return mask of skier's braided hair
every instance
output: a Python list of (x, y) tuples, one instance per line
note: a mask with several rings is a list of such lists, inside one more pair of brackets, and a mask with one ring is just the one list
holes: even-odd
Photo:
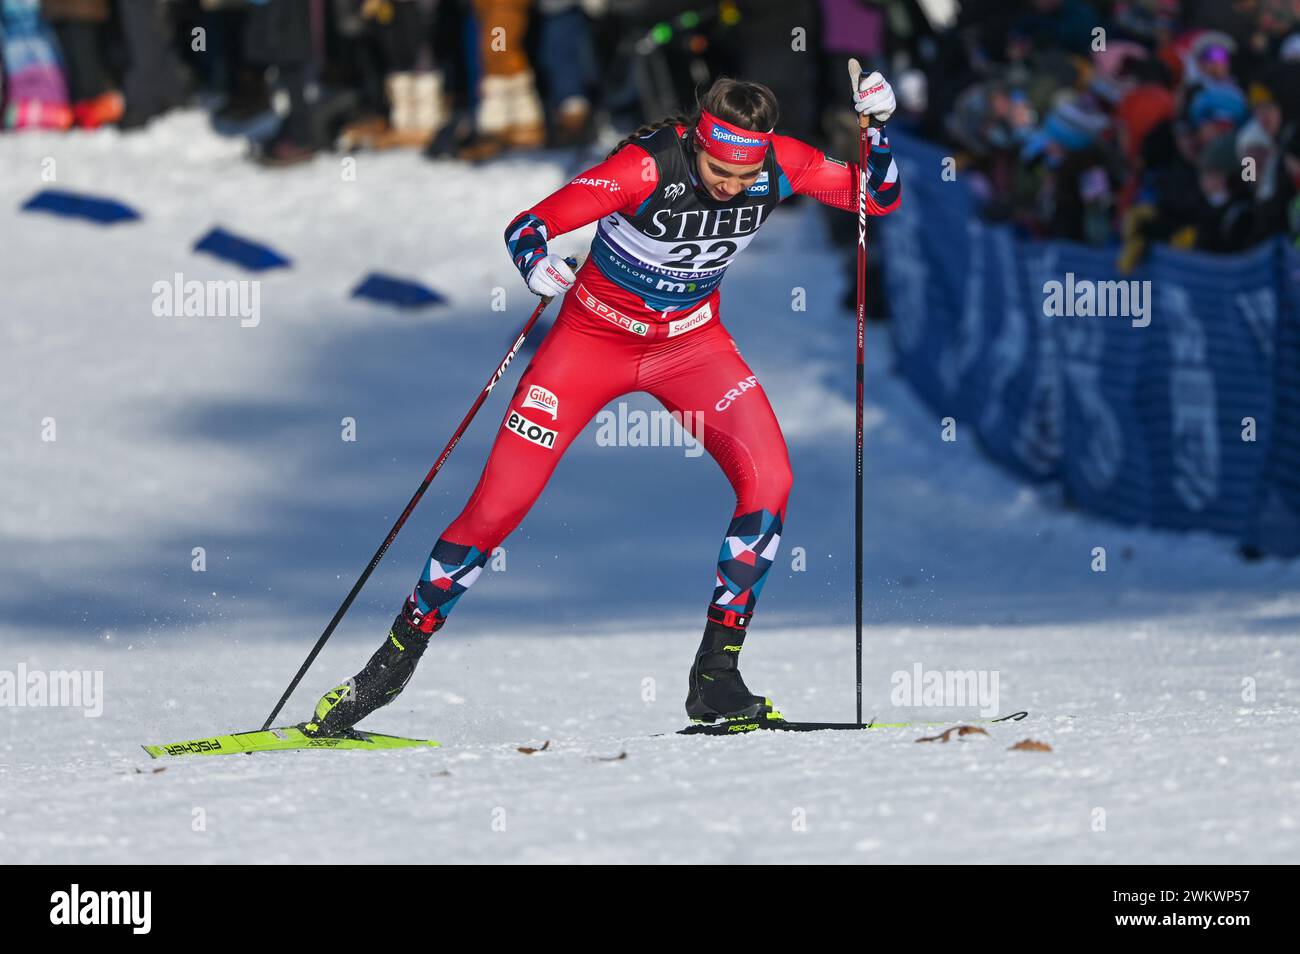
[[(779, 116), (779, 108), (775, 94), (766, 85), (719, 76), (697, 102), (697, 108), (689, 115), (680, 113), (642, 126), (619, 142), (609, 153), (611, 157), (626, 145), (657, 130), (676, 125), (684, 125), (689, 131), (699, 122), (701, 109), (742, 128), (765, 132), (773, 129)], [(693, 151), (695, 141), (692, 135), (689, 140)]]

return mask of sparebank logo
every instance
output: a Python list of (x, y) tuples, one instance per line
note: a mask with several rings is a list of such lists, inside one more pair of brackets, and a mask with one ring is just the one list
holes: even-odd
[(130, 926), (134, 934), (149, 934), (151, 927), (151, 891), (82, 891), (75, 882), (68, 891), (56, 891), (51, 896), (50, 922), (54, 925), (111, 925)]
[(712, 130), (712, 137), (716, 140), (730, 144), (751, 147), (759, 146), (764, 144), (764, 140), (742, 136), (732, 132), (720, 126), (715, 125)]

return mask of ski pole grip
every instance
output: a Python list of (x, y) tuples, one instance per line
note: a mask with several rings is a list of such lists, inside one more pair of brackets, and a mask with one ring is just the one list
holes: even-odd
[[(848, 71), (850, 75), (853, 93), (856, 98), (858, 91), (860, 79), (863, 69), (859, 62), (856, 58), (849, 58), (848, 63)], [(858, 114), (859, 128), (881, 128), (882, 124), (866, 114)]]

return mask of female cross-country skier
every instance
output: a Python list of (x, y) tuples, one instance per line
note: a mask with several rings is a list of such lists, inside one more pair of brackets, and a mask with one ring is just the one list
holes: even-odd
[[(530, 290), (540, 296), (566, 296), (555, 322), (518, 383), (479, 481), (465, 507), (437, 539), (426, 567), (383, 644), (354, 678), (324, 694), (304, 732), (337, 735), (398, 695), (455, 604), (480, 575), (488, 557), (528, 513), (566, 449), (602, 406), (628, 392), (647, 391), (677, 415), (703, 410), (703, 445), (722, 468), (734, 489), (737, 503), (721, 547), (703, 638), (689, 674), (686, 711), (693, 721), (782, 717), (768, 698), (751, 692), (741, 678), (737, 659), (766, 575), (777, 553), (792, 476), (783, 435), (766, 396), (720, 320), (720, 285), (727, 269), (782, 200), (801, 193), (846, 211), (859, 211), (859, 170), (799, 140), (774, 133), (779, 104), (764, 84), (720, 78), (705, 93), (693, 118), (664, 120), (640, 129), (617, 146), (608, 157), (514, 219), (504, 231), (508, 251)], [(860, 78), (854, 107), (874, 120), (864, 196), (867, 213), (883, 216), (898, 205), (901, 190), (882, 125), (896, 108), (893, 90), (878, 72)], [(589, 257), (576, 272), (548, 247), (549, 240), (598, 220)]]

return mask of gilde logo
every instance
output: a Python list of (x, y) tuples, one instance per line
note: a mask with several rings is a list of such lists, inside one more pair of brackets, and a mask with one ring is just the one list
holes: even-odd
[(522, 406), (526, 408), (535, 408), (549, 414), (553, 422), (558, 416), (558, 397), (546, 387), (535, 385), (530, 387), (524, 400)]

